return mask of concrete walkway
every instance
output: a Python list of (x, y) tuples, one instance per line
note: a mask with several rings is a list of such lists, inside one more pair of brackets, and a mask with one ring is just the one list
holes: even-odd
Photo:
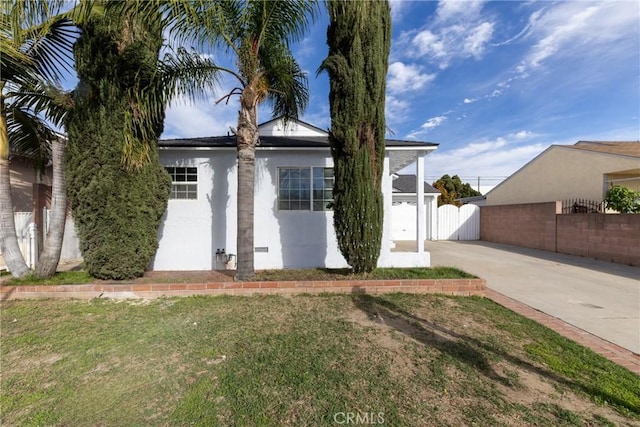
[(640, 355), (640, 268), (544, 251), (479, 241), (461, 242), (439, 241), (426, 243), (424, 248), (431, 253), (432, 266), (441, 265), (454, 266), (486, 279), (488, 288), (603, 339)]

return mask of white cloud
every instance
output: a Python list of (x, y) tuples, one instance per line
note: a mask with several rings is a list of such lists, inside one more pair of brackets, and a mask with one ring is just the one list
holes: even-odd
[(463, 101), (464, 104), (469, 104), (477, 101), (477, 99), (475, 98), (465, 98)]
[(473, 19), (480, 13), (484, 2), (479, 0), (462, 1), (458, 0), (441, 0), (438, 5), (437, 12), (438, 19), (442, 21), (457, 21)]
[(637, 46), (640, 6), (637, 2), (619, 1), (591, 3), (577, 2), (561, 2), (553, 7), (549, 7), (541, 14), (535, 16), (526, 37), (533, 39), (535, 43), (521, 64), (517, 67), (516, 71), (521, 73), (539, 66), (548, 60), (556, 56), (566, 59), (573, 57), (578, 57), (599, 55), (612, 49), (628, 49), (627, 45), (619, 43), (623, 40), (631, 41)]
[(390, 0), (389, 3), (390, 5), (392, 21), (398, 21), (401, 19), (404, 12), (411, 3), (404, 0)]
[(406, 32), (400, 36), (398, 54), (403, 55), (424, 58), (434, 63), (441, 69), (446, 69), (453, 60), (473, 58), (477, 60), (481, 59), (490, 43), (492, 37), (495, 23), (482, 16), (483, 1), (441, 1), (438, 6), (436, 17), (420, 30)]
[(430, 57), (433, 60), (437, 59), (442, 60), (446, 59), (448, 55), (445, 43), (441, 38), (429, 30), (424, 30), (414, 36), (412, 42), (418, 51), (417, 53), (419, 57), (426, 56)]
[(410, 104), (405, 100), (399, 98), (392, 95), (386, 96), (385, 113), (386, 117), (389, 122), (401, 122), (405, 120), (409, 115)]
[(513, 173), (540, 153), (549, 145), (539, 143), (518, 146), (509, 144), (504, 138), (498, 138), (494, 140), (468, 144), (468, 145), (454, 150), (446, 151), (440, 148), (425, 158), (426, 172), (429, 176), (441, 176), (445, 174), (456, 174), (462, 177), (472, 177), (497, 178), (495, 184)]
[(530, 131), (524, 130), (515, 133), (509, 134), (509, 138), (519, 140), (531, 138), (535, 136), (537, 136), (538, 135)]
[(483, 22), (472, 30), (465, 38), (464, 43), (464, 52), (477, 59), (481, 59), (489, 40), (490, 40), (493, 33), (494, 24), (489, 22)]
[(432, 129), (437, 127), (443, 124), (448, 118), (444, 115), (433, 117), (429, 119), (421, 125), (419, 129), (415, 129), (407, 134), (405, 138), (411, 140), (419, 139), (429, 133)]
[(421, 67), (414, 65), (406, 65), (401, 62), (395, 62), (389, 65), (387, 77), (387, 88), (390, 93), (394, 94), (418, 90), (424, 87), (435, 78), (435, 74), (423, 73)]
[(179, 99), (166, 110), (165, 128), (161, 139), (167, 139), (196, 137), (219, 136), (226, 135), (230, 126), (237, 126), (237, 113), (238, 107), (235, 102), (231, 102), (227, 105), (223, 103), (216, 105), (213, 99), (198, 102), (193, 104), (188, 102), (183, 99)]
[(447, 116), (437, 116), (432, 118), (431, 118), (421, 125), (421, 129), (431, 129), (440, 126), (443, 122), (447, 120)]

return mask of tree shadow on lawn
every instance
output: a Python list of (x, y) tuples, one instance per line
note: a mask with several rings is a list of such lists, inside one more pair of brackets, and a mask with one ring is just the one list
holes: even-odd
[(591, 396), (598, 396), (606, 402), (613, 403), (637, 413), (639, 408), (630, 407), (628, 403), (609, 393), (601, 388), (591, 387), (583, 383), (566, 378), (498, 348), (474, 338), (454, 331), (416, 316), (401, 308), (392, 302), (375, 296), (360, 293), (354, 288), (352, 298), (355, 306), (366, 314), (370, 321), (387, 325), (427, 347), (431, 347), (456, 359), (481, 373), (491, 380), (499, 382), (508, 387), (514, 387), (513, 382), (507, 378), (500, 375), (493, 369), (486, 354), (494, 355), (498, 360), (505, 360), (532, 373), (572, 388), (581, 390)]

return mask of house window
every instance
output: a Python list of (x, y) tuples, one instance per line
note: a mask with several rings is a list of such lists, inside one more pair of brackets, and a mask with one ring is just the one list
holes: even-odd
[(170, 199), (197, 199), (197, 167), (167, 167), (165, 168), (171, 177), (172, 181), (171, 193), (170, 194)]
[(332, 210), (333, 199), (334, 172), (333, 168), (313, 168), (313, 211), (321, 211)]
[(334, 180), (332, 168), (278, 168), (278, 209), (284, 211), (311, 211), (320, 211), (331, 210), (331, 205), (333, 201), (333, 184)]

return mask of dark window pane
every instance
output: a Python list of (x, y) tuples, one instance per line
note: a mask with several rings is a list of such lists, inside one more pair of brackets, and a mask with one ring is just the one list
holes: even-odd
[(310, 210), (310, 202), (308, 199), (305, 201), (301, 201), (300, 204), (300, 210)]

